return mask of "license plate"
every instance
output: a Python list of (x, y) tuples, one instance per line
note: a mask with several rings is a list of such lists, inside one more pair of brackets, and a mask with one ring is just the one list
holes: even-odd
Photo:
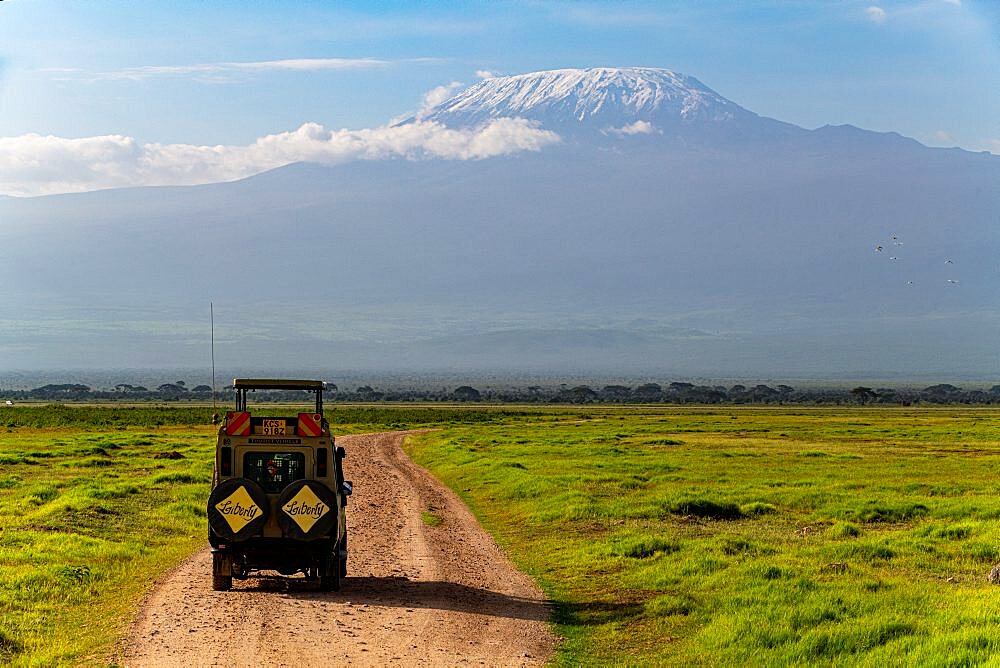
[(264, 419), (262, 425), (262, 433), (265, 435), (285, 435), (286, 431), (286, 422), (282, 419)]

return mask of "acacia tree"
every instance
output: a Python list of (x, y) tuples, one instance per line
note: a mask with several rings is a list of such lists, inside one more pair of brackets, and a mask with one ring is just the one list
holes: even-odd
[(862, 386), (851, 389), (851, 395), (855, 397), (859, 403), (863, 405), (878, 397), (877, 393), (870, 388)]

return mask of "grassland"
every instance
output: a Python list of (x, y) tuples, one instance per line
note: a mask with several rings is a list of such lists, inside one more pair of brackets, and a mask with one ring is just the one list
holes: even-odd
[(1000, 658), (1000, 586), (987, 583), (987, 573), (1000, 559), (1000, 427), (997, 411), (949, 409), (606, 409), (531, 415), (501, 424), (456, 426), (409, 439), (410, 453), (458, 492), (522, 567), (540, 582), (554, 602), (558, 631), (567, 639), (558, 660), (562, 664), (715, 665), (976, 665)]
[[(985, 581), (991, 566), (1000, 561), (1000, 427), (996, 410), (944, 409), (495, 408), (394, 406), (337, 406), (328, 413), (337, 434), (434, 426), (441, 430), (410, 438), (410, 453), (458, 492), (523, 568), (535, 577), (552, 597), (558, 630), (567, 639), (557, 661), (564, 664), (883, 664), (972, 665), (1000, 657), (1000, 588)], [(69, 406), (8, 408), (0, 420), (0, 663), (19, 665), (101, 664), (154, 578), (206, 543), (204, 514), (214, 442), (210, 408)], [(438, 524), (442, 519), (429, 508), (422, 520)]]
[(205, 542), (204, 495), (211, 478), (210, 429), (172, 426), (122, 427), (110, 429), (7, 428), (0, 431), (0, 646), (0, 663), (37, 666), (99, 662), (153, 579)]
[[(147, 405), (121, 407), (93, 405), (19, 406), (0, 410), (0, 665), (101, 665), (154, 579), (206, 543), (205, 501), (210, 483), (215, 442), (211, 407), (168, 407)], [(514, 415), (510, 411), (434, 408), (354, 406), (329, 412), (339, 434), (435, 425), (490, 424)], [(255, 409), (258, 413), (287, 414), (287, 407), (269, 406)], [(437, 517), (428, 513), (428, 523)]]

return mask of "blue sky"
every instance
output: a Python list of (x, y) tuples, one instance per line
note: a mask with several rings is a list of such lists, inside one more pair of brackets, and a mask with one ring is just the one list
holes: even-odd
[[(38, 143), (29, 134), (75, 139), (119, 135), (139, 145), (246, 145), (266, 136), (316, 124), (328, 130), (374, 128), (418, 108), (424, 95), (440, 85), (476, 83), (482, 70), (504, 75), (565, 67), (640, 65), (673, 69), (696, 77), (724, 96), (753, 111), (808, 127), (847, 123), (874, 130), (898, 131), (928, 144), (1000, 152), (1000, 7), (994, 3), (952, 0), (703, 3), (699, 2), (461, 2), (419, 3), (387, 2), (56, 2), (52, 0), (4, 0), (0, 2), (0, 154), (23, 155)], [(7, 186), (9, 194), (36, 194), (42, 190)], [(101, 151), (98, 146), (73, 144), (65, 151)]]

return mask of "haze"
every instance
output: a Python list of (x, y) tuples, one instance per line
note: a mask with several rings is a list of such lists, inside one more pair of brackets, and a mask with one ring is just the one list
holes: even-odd
[(13, 1), (0, 4), (0, 191), (0, 274), (6, 307), (0, 317), (0, 368), (7, 370), (204, 367), (208, 361), (208, 302), (215, 302), (219, 366), (440, 372), (844, 378), (991, 377), (1000, 371), (993, 335), (1000, 321), (996, 294), (1000, 165), (1000, 70), (994, 5), (964, 2), (745, 4), (731, 11), (690, 4), (476, 4), (418, 12), (399, 7), (190, 4), (62, 5)]

